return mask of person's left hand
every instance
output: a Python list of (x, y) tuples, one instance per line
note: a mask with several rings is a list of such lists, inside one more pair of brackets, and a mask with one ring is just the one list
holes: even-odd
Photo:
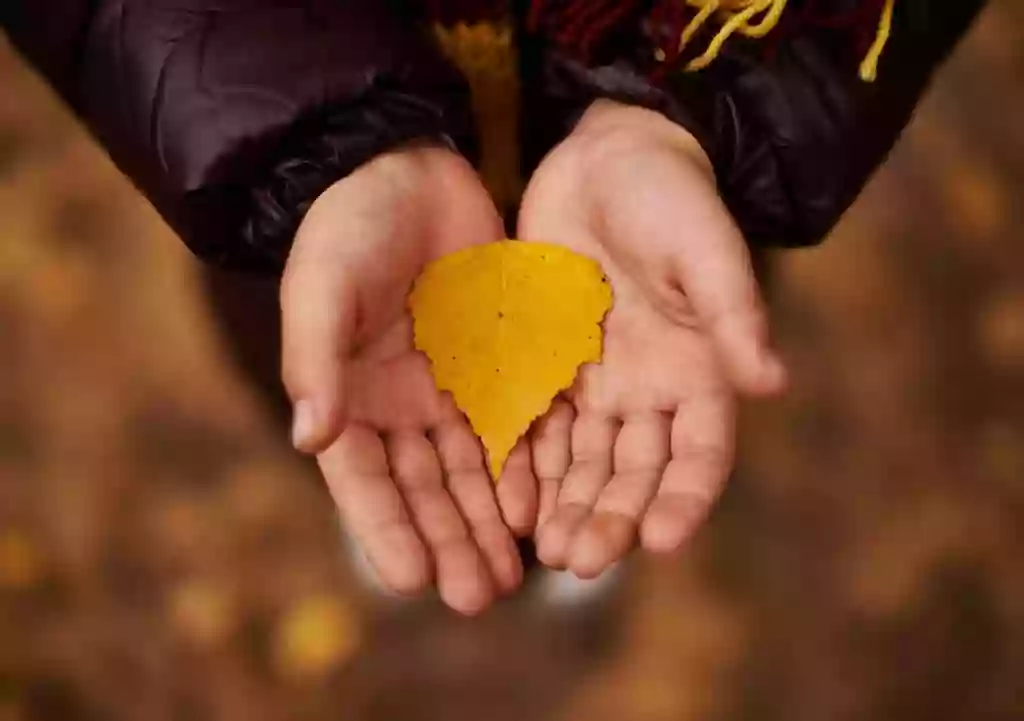
[(522, 239), (558, 243), (598, 260), (612, 282), (616, 300), (605, 322), (603, 362), (583, 367), (575, 385), (532, 430), (533, 466), (541, 484), (537, 539), (538, 558), (548, 566), (569, 569), (582, 578), (595, 577), (626, 554), (639, 539), (645, 549), (664, 552), (679, 548), (706, 516), (732, 470), (737, 390), (765, 396), (782, 390), (786, 371), (767, 346), (767, 323), (745, 243), (718, 195), (709, 163), (694, 139), (662, 116), (647, 111), (599, 101), (587, 112), (576, 131), (544, 160), (527, 189), (519, 219), (519, 234)]

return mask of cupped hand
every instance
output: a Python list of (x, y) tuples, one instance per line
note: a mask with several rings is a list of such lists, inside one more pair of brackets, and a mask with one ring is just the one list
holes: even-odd
[(574, 133), (548, 156), (531, 179), (518, 221), (521, 238), (562, 244), (601, 262), (612, 283), (616, 301), (605, 322), (603, 363), (583, 367), (575, 385), (534, 428), (531, 437), (534, 470), (541, 484), (536, 538), (539, 558), (550, 567), (568, 568), (581, 577), (595, 577), (625, 555), (639, 541), (646, 550), (664, 553), (679, 548), (707, 516), (733, 466), (737, 391), (766, 396), (783, 390), (785, 368), (768, 346), (766, 318), (745, 242), (718, 196), (710, 165), (693, 137), (655, 112), (600, 101), (587, 112)]
[(315, 454), (348, 531), (355, 537), (384, 584), (402, 594), (417, 593), (435, 581), (443, 601), (462, 613), (477, 613), (519, 585), (523, 571), (512, 533), (530, 534), (536, 519), (536, 485), (525, 444), (511, 458), (497, 492), (486, 470), (481, 446), (448, 395), (436, 390), (426, 358), (415, 350), (406, 298), (412, 283), (429, 261), (468, 246), (502, 239), (502, 222), (471, 166), (456, 155), (441, 148), (412, 148), (378, 157), (326, 191), (313, 204), (297, 234), (281, 286), (283, 329), (283, 379), (295, 406), (293, 441), (299, 449)]

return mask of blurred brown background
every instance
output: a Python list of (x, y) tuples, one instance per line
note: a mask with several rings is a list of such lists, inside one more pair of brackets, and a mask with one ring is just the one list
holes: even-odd
[(473, 622), (455, 618), (431, 602), (408, 607), (380, 604), (356, 588), (327, 501), (308, 469), (293, 457), (260, 397), (235, 369), (207, 312), (195, 263), (44, 87), (0, 43), (0, 721), (171, 720), (534, 721), (682, 721), (1007, 720), (1024, 718), (1024, 125), (1024, 5), (996, 1), (943, 75), (895, 156), (824, 248), (780, 257), (773, 295), (780, 341), (796, 372), (793, 393), (783, 402), (748, 409), (738, 474), (713, 520), (683, 557), (675, 561), (633, 560), (624, 586), (608, 605), (587, 611), (546, 612), (528, 593)]

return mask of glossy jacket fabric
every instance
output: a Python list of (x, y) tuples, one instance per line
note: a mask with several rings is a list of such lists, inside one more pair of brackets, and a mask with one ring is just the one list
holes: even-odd
[(831, 21), (876, 0), (789, 0), (788, 17), (824, 19), (780, 28), (772, 42), (730, 41), (714, 64), (697, 73), (678, 72), (657, 64), (666, 31), (652, 2), (592, 0), (586, 16), (603, 31), (573, 36), (557, 21), (582, 3), (467, 0), (374, 0), (3, 0), (0, 21), (15, 45), (40, 69), (92, 129), (114, 160), (199, 256), (228, 267), (280, 272), (302, 214), (323, 189), (378, 153), (418, 138), (448, 144), (474, 159), (476, 140), (468, 86), (432, 41), (430, 22), (510, 21), (519, 31), (523, 96), (521, 131), (526, 170), (567, 133), (590, 101), (604, 96), (656, 108), (694, 133), (714, 163), (722, 194), (752, 245), (800, 245), (818, 242), (840, 217), (897, 139), (931, 76), (982, 7), (984, 0), (896, 0), (893, 31), (874, 84), (858, 78), (856, 46)]
[(935, 71), (984, 6), (984, 0), (895, 0), (892, 30), (874, 82), (863, 82), (857, 70), (866, 45), (864, 30), (874, 33), (882, 3), (877, 0), (807, 0), (789, 4), (790, 31), (784, 22), (775, 32), (783, 37), (755, 42), (730, 39), (717, 60), (700, 72), (667, 74), (660, 82), (651, 82), (643, 44), (635, 55), (622, 54), (602, 64), (585, 64), (562, 53), (550, 53), (544, 64), (546, 95), (561, 99), (564, 127), (570, 127), (581, 104), (594, 97), (612, 97), (657, 109), (690, 129), (712, 159), (722, 194), (750, 243), (759, 246), (798, 246), (819, 243), (848, 208), (896, 142)]

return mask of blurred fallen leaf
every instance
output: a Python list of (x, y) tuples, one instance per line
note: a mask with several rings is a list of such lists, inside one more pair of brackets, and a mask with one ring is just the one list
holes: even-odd
[(23, 590), (31, 588), (38, 584), (43, 575), (43, 558), (37, 547), (29, 538), (19, 531), (11, 529), (3, 532), (0, 536), (0, 589), (15, 590)]
[(91, 296), (95, 294), (95, 281), (94, 272), (85, 261), (70, 254), (66, 254), (40, 266), (29, 276), (27, 289), (32, 305), (37, 311), (41, 320), (52, 327), (60, 327), (75, 318)]
[(915, 603), (928, 584), (932, 570), (945, 559), (953, 557), (969, 557), (976, 552), (981, 539), (972, 525), (974, 517), (970, 508), (957, 498), (935, 493), (917, 500), (912, 514), (898, 514), (886, 519), (876, 517), (871, 520), (871, 533), (854, 548), (844, 577), (850, 604), (865, 618), (893, 618), (902, 613), (912, 612)]
[(360, 644), (360, 623), (355, 609), (342, 598), (324, 594), (315, 594), (299, 600), (285, 612), (276, 629), (274, 643), (275, 662), (280, 674), (290, 678), (304, 680), (319, 678), (344, 663), (354, 655)]
[[(39, 243), (34, 240), (28, 232), (16, 226), (5, 228), (4, 242), (0, 243), (0, 288), (10, 286), (20, 289), (28, 275), (44, 263), (43, 252), (39, 250)], [(5, 221), (10, 217), (4, 212), (8, 203), (0, 203), (0, 213), (4, 213)]]
[(23, 712), (20, 706), (15, 702), (0, 701), (0, 721), (23, 721), (28, 718)]
[(289, 474), (295, 472), (290, 468), (265, 457), (246, 459), (226, 472), (226, 481), (223, 485), (223, 505), (225, 513), (239, 523), (255, 529), (265, 528), (285, 513), (288, 499), (284, 496)]
[(238, 624), (238, 611), (234, 601), (226, 590), (212, 583), (204, 581), (190, 581), (182, 584), (173, 590), (170, 601), (170, 611), (172, 623), (179, 634), (196, 644), (207, 647), (217, 645), (225, 641), (231, 635)]
[(210, 509), (188, 496), (175, 496), (169, 494), (158, 499), (153, 504), (153, 521), (151, 525), (154, 539), (162, 550), (177, 558), (197, 558), (209, 555), (213, 542), (213, 532), (214, 523), (210, 518)]
[(1020, 481), (1024, 476), (1024, 433), (1018, 432), (1008, 423), (991, 422), (981, 430), (979, 448), (979, 461), (985, 478), (1002, 484), (1010, 493), (1022, 495)]
[(947, 175), (946, 192), (953, 214), (965, 234), (976, 239), (985, 239), (993, 237), (1005, 226), (1007, 215), (1006, 209), (1007, 204), (1000, 178), (990, 169), (976, 162), (961, 162), (956, 165), (953, 171)]
[(982, 310), (978, 323), (979, 340), (986, 358), (990, 363), (1000, 368), (1011, 370), (1024, 368), (1024, 290), (999, 294)]

